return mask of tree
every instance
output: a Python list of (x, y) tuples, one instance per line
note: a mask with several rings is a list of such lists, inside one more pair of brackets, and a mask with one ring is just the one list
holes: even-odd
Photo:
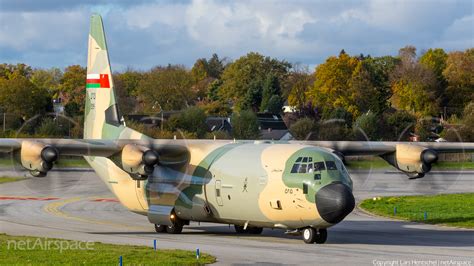
[(315, 136), (316, 138), (317, 132), (317, 125), (313, 119), (307, 117), (305, 118), (300, 119), (291, 125), (289, 130), (294, 138), (298, 140), (307, 140), (314, 139)]
[(61, 79), (61, 83), (59, 86), (59, 90), (63, 97), (66, 112), (71, 116), (81, 115), (84, 111), (85, 89), (86, 69), (78, 65), (73, 65), (66, 68), (63, 75)]
[[(291, 65), (289, 63), (268, 57), (265, 57), (257, 53), (249, 53), (227, 66), (221, 76), (222, 84), (219, 90), (219, 96), (224, 99), (231, 99), (234, 103), (237, 110), (245, 110), (244, 103), (248, 103), (248, 99), (249, 95), (257, 95), (253, 92), (248, 94), (249, 89), (253, 90), (257, 89), (255, 85), (258, 84), (263, 85), (263, 82), (268, 75), (272, 74), (276, 76), (280, 82), (285, 78)], [(259, 101), (257, 105), (257, 111), (260, 106), (260, 102)], [(259, 88), (261, 92), (262, 87)]]
[(180, 110), (190, 106), (188, 105), (196, 99), (191, 89), (192, 83), (192, 78), (189, 72), (182, 66), (170, 66), (166, 67), (157, 67), (153, 69), (145, 75), (144, 79), (140, 81), (138, 91), (140, 100), (143, 102), (145, 112), (155, 112), (159, 110), (159, 105), (165, 110)]
[(448, 84), (446, 91), (447, 104), (453, 111), (449, 113), (460, 114), (464, 107), (474, 100), (474, 47), (463, 52), (453, 52), (449, 53), (446, 62), (446, 67), (442, 73)]
[(257, 139), (260, 135), (257, 118), (255, 114), (251, 111), (241, 111), (238, 113), (234, 113), (231, 118), (232, 131), (234, 138), (241, 139)]
[(283, 102), (280, 96), (275, 94), (274, 93), (268, 102), (266, 110), (270, 113), (274, 114), (278, 114), (282, 112)]
[(399, 55), (402, 62), (395, 68), (391, 78), (392, 82), (392, 94), (391, 101), (394, 106), (399, 109), (409, 111), (423, 116), (435, 114), (437, 113), (436, 90), (437, 81), (434, 72), (420, 64), (416, 59), (416, 48), (410, 46), (400, 49)]
[(353, 126), (353, 131), (357, 139), (364, 140), (370, 140), (374, 141), (379, 139), (379, 120), (376, 114), (371, 112), (362, 115), (357, 118)]
[(53, 93), (53, 97), (57, 97), (59, 95), (57, 95), (62, 76), (62, 71), (58, 68), (52, 68), (50, 69), (37, 69), (33, 70), (30, 80), (33, 84), (39, 88), (43, 88)]
[(277, 77), (273, 74), (269, 74), (266, 78), (263, 84), (262, 101), (261, 99), (260, 110), (262, 112), (268, 110), (268, 106), (270, 99), (274, 96), (279, 96), (281, 95), (281, 91), (280, 84)]
[(377, 115), (381, 114), (387, 110), (389, 106), (389, 100), (392, 94), (389, 79), (389, 75), (393, 70), (398, 62), (396, 58), (389, 56), (379, 57), (374, 58), (368, 57), (360, 61), (352, 74), (350, 85), (350, 89), (354, 97), (355, 104), (360, 112), (366, 112), (370, 111)]
[(219, 59), (218, 55), (214, 53), (211, 58), (207, 61), (207, 70), (208, 76), (217, 79), (219, 79), (225, 68), (224, 62), (225, 58), (223, 59)]
[(330, 57), (322, 64), (317, 67), (315, 73), (315, 81), (313, 87), (308, 92), (308, 97), (312, 102), (313, 105), (322, 110), (323, 114), (330, 112), (335, 108), (341, 107), (347, 110), (355, 116), (358, 116), (360, 112), (355, 104), (354, 97), (349, 89), (352, 75), (358, 63), (358, 59), (341, 52), (341, 54), (337, 57)]
[(121, 110), (124, 114), (129, 114), (133, 113), (137, 111), (142, 112), (139, 109), (138, 101), (137, 97), (138, 93), (138, 87), (140, 82), (143, 78), (144, 74), (140, 72), (131, 69), (127, 69), (124, 73), (114, 73), (114, 85), (116, 94), (115, 95), (117, 99), (119, 106)]
[(15, 65), (11, 64), (0, 64), (0, 77), (4, 78), (5, 79), (11, 79), (12, 75), (19, 76), (17, 75), (30, 79), (33, 72), (32, 68), (31, 67), (27, 65), (22, 63), (19, 63)]
[(30, 118), (38, 114), (42, 114), (51, 108), (51, 100), (50, 95), (46, 89), (37, 87), (25, 77), (21, 75), (18, 72), (11, 75), (9, 79), (0, 78), (0, 105), (3, 112), (14, 114), (25, 119)]
[[(300, 112), (305, 110), (308, 102), (307, 93), (311, 86), (314, 82), (312, 73), (310, 75), (308, 68), (299, 69), (301, 68), (297, 68), (288, 75), (287, 83), (290, 88), (289, 92), (287, 93), (288, 103), (291, 106), (295, 106)], [(283, 98), (286, 95), (282, 93)]]
[(463, 113), (463, 117), (460, 122), (458, 126), (452, 127), (442, 132), (442, 136), (449, 141), (451, 141), (474, 142), (474, 101), (465, 106)]
[(205, 111), (198, 107), (194, 106), (186, 109), (182, 112), (176, 115), (169, 120), (174, 121), (169, 123), (173, 128), (170, 130), (175, 130), (177, 129), (186, 131), (191, 133), (195, 133), (199, 138), (205, 137), (204, 136), (207, 131), (207, 127), (205, 123), (206, 117)]
[(385, 134), (388, 139), (393, 140), (400, 141), (407, 140), (410, 132), (413, 129), (416, 122), (416, 117), (406, 111), (397, 111), (387, 115), (385, 119), (386, 120), (387, 128), (385, 131)]

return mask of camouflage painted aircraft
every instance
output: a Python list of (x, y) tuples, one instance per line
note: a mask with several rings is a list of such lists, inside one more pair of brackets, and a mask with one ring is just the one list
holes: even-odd
[(77, 140), (55, 139), (0, 139), (0, 151), (14, 153), (33, 176), (44, 177), (61, 156), (83, 156), (98, 175), (126, 208), (135, 213), (146, 215), (157, 231), (177, 234), (191, 221), (233, 224), (238, 233), (260, 234), (263, 228), (279, 228), (295, 234), (301, 234), (305, 243), (325, 243), (327, 236), (327, 228), (340, 222), (354, 209), (355, 202), (352, 192), (352, 181), (341, 159), (348, 155), (371, 155), (380, 156), (412, 179), (420, 178), (430, 171), (432, 163), (436, 162), (439, 153), (474, 151), (474, 143), (415, 143), (393, 142), (293, 142), (206, 140), (155, 140), (125, 126), (119, 115), (102, 21), (100, 15), (92, 15), (91, 20), (88, 54), (85, 111), (84, 139)]

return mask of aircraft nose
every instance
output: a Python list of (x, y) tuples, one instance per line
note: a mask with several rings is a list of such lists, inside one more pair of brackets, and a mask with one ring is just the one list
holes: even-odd
[(321, 217), (322, 218), (329, 223), (335, 224), (341, 221), (354, 209), (355, 205), (355, 200), (353, 195), (350, 189), (345, 185), (341, 183), (332, 183), (321, 188), (316, 194), (316, 206)]

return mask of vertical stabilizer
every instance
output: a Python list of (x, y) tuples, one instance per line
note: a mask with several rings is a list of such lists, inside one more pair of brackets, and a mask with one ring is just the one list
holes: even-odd
[(102, 19), (100, 15), (94, 14), (91, 17), (88, 44), (87, 77), (86, 88), (85, 118), (84, 129), (84, 138), (93, 139), (114, 139), (119, 137), (120, 133), (124, 128), (121, 123), (114, 91), (114, 87), (108, 54)]

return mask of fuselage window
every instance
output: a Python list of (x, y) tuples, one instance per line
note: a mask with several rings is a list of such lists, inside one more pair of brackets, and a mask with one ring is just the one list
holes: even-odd
[(314, 165), (314, 170), (317, 171), (321, 171), (326, 169), (324, 162), (315, 162)]
[(337, 167), (334, 161), (326, 161), (326, 165), (328, 170), (337, 170)]

